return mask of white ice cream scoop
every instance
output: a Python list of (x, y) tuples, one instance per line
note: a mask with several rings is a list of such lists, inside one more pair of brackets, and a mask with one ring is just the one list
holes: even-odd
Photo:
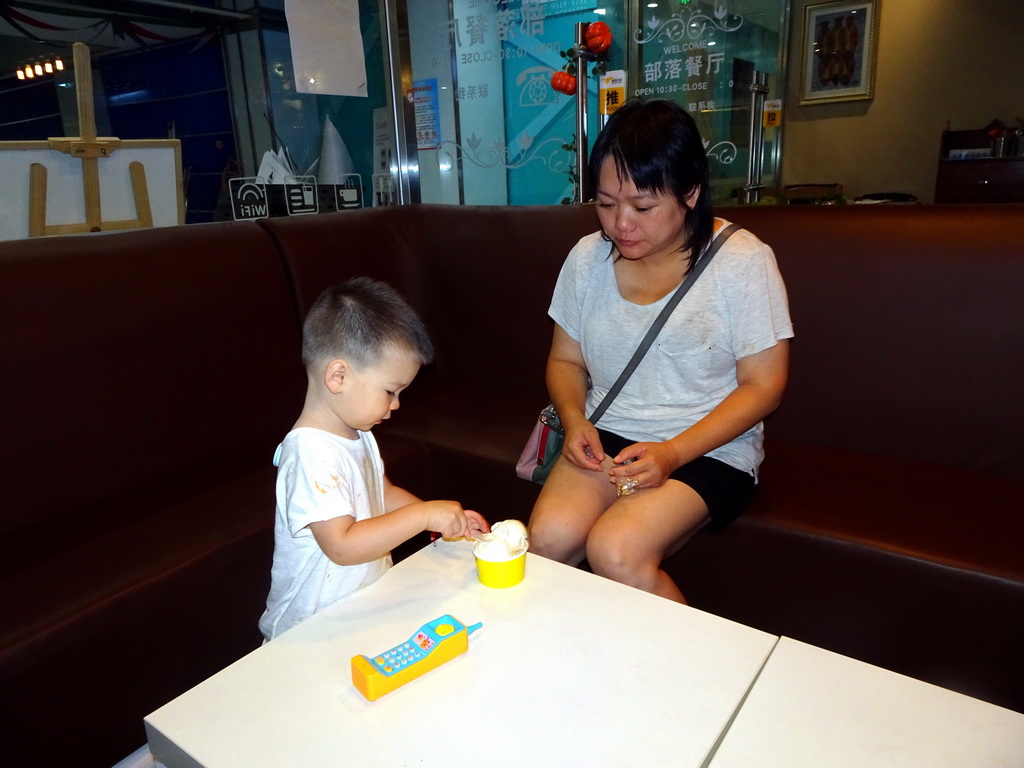
[(526, 550), (527, 546), (527, 529), (520, 521), (513, 519), (497, 522), (491, 529), (492, 535), (505, 541), (514, 555)]
[(487, 538), (480, 537), (474, 545), (473, 550), (475, 556), (480, 559), (492, 562), (500, 562), (510, 560), (513, 556), (513, 552), (509, 545), (504, 539), (497, 536), (486, 535)]

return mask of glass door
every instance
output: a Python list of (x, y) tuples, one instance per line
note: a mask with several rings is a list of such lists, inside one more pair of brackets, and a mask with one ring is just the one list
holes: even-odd
[[(639, 3), (638, 16), (631, 39), (636, 64), (631, 73), (632, 94), (637, 96), (671, 99), (689, 111), (697, 121), (709, 155), (714, 203), (742, 202), (752, 156), (767, 185), (775, 186), (779, 167), (779, 127), (765, 127), (762, 112), (751, 107), (758, 104), (758, 82), (764, 83), (761, 98), (779, 100), (784, 89), (784, 57), (788, 7), (787, 0), (663, 0), (656, 2)], [(763, 135), (763, 163), (759, 162), (762, 147), (757, 140)]]
[[(576, 23), (604, 21), (612, 28), (614, 41), (608, 69), (625, 69), (624, 18), (621, 8), (593, 0), (418, 0), (407, 4), (420, 189), (422, 202), (500, 205), (556, 204), (572, 199), (575, 189), (576, 98), (551, 89), (551, 75), (568, 64), (562, 53), (573, 47)], [(592, 75), (588, 80), (588, 134), (592, 139), (598, 127), (597, 82)]]

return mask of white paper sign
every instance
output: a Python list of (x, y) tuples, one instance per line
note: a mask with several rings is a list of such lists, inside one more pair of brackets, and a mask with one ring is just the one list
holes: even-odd
[(359, 22), (358, 0), (285, 0), (285, 10), (288, 26), (296, 88), (299, 93), (367, 97), (367, 83), (364, 51)]

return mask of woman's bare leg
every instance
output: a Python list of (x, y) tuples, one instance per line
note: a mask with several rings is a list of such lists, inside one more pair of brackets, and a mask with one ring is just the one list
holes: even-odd
[(595, 472), (580, 469), (564, 458), (559, 458), (552, 470), (534, 506), (529, 523), (530, 552), (571, 565), (578, 565), (585, 556), (587, 538), (592, 528), (604, 512), (616, 499), (615, 486), (611, 484), (605, 471)]
[(708, 521), (708, 510), (703, 500), (693, 489), (678, 481), (668, 480), (659, 488), (645, 489), (617, 500), (596, 520), (587, 539), (585, 553), (594, 573), (681, 603), (687, 602), (678, 586), (661, 568), (662, 561), (675, 552)]

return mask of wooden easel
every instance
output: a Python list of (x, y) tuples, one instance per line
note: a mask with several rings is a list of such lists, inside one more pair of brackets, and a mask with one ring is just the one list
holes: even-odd
[(82, 43), (73, 43), (73, 55), (80, 137), (70, 138), (49, 138), (48, 143), (51, 148), (81, 159), (83, 167), (83, 187), (85, 206), (85, 223), (46, 225), (47, 168), (39, 162), (30, 165), (29, 237), (152, 227), (153, 221), (144, 166), (138, 160), (129, 164), (129, 172), (137, 218), (103, 222), (101, 206), (99, 160), (108, 157), (122, 145), (121, 139), (110, 137), (97, 137), (96, 130), (90, 56), (88, 46)]

